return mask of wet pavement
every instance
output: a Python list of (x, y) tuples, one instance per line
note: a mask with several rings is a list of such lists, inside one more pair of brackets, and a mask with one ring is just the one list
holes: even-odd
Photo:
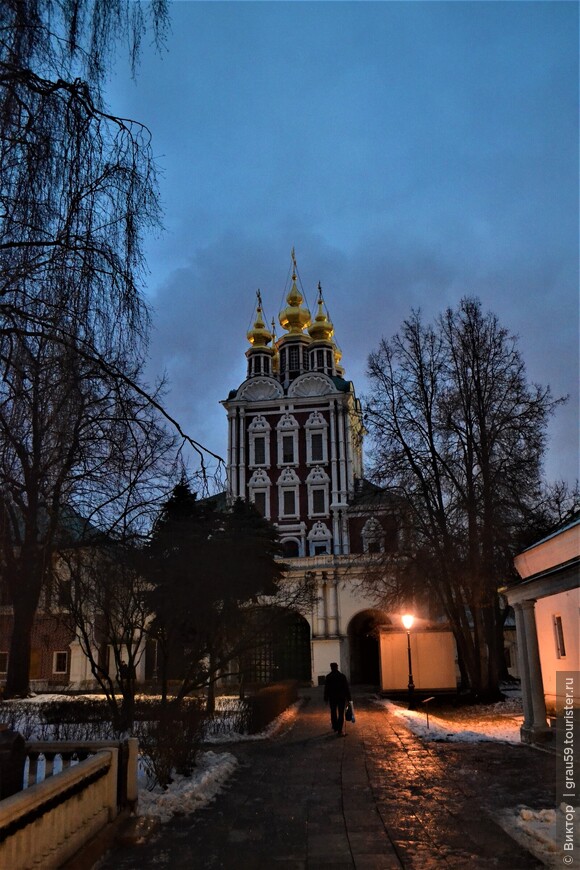
[(412, 734), (401, 720), (373, 702), (369, 696), (354, 696), (357, 718), (344, 739), (332, 733), (321, 689), (313, 688), (292, 729), (271, 740), (226, 746), (240, 760), (238, 769), (216, 800), (208, 807), (164, 825), (149, 843), (117, 849), (99, 866), (104, 870), (145, 870), (149, 868), (224, 868), (228, 870), (340, 870), (350, 868), (357, 870), (430, 870), (434, 868), (523, 870), (544, 866), (509, 836), (494, 819), (494, 814), (522, 803), (532, 808), (554, 807), (554, 756), (529, 747), (495, 743), (425, 743)]

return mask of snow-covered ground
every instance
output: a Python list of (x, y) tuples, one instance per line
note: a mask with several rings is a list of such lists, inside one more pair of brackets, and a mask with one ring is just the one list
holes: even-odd
[[(229, 752), (216, 753), (212, 750), (199, 753), (198, 763), (191, 777), (175, 776), (174, 782), (170, 784), (165, 791), (158, 787), (148, 792), (146, 776), (141, 774), (139, 785), (138, 814), (163, 822), (170, 820), (174, 815), (186, 815), (211, 802), (219, 792), (222, 786), (235, 770), (237, 765), (237, 759)], [(208, 738), (207, 742), (214, 744), (231, 743), (250, 740), (263, 740), (286, 731), (294, 724), (300, 705), (299, 701), (287, 709), (262, 732), (254, 735), (234, 733)]]
[[(521, 699), (515, 691), (506, 701), (486, 706), (450, 708), (429, 716), (429, 727), (424, 706), (420, 710), (412, 711), (390, 701), (377, 699), (376, 703), (388, 709), (391, 714), (401, 719), (411, 731), (426, 741), (463, 742), (499, 741), (507, 743), (520, 743), (520, 727), (523, 720)], [(140, 769), (138, 814), (146, 819), (162, 823), (177, 815), (187, 815), (210, 803), (237, 768), (237, 759), (228, 751), (217, 752), (212, 748), (199, 753), (196, 767), (190, 777), (176, 776), (166, 790), (156, 787), (151, 792), (144, 769)], [(563, 808), (532, 809), (522, 805), (498, 814), (497, 819), (507, 833), (550, 868), (562, 867), (564, 855), (556, 837), (556, 821)], [(286, 710), (260, 734), (250, 735), (232, 732), (215, 735), (207, 734), (203, 743), (212, 747), (250, 740), (264, 740), (284, 732), (294, 725), (300, 706), (299, 702)], [(70, 696), (39, 695), (18, 703), (34, 705), (57, 700), (66, 700)], [(576, 808), (574, 815), (577, 836), (579, 830), (580, 808)], [(578, 842), (575, 847), (576, 856), (580, 847)], [(230, 704), (232, 699), (224, 699), (225, 704)]]
[[(460, 707), (438, 712), (434, 715), (429, 714), (429, 727), (424, 706), (419, 710), (411, 711), (388, 700), (380, 700), (376, 702), (406, 723), (412, 732), (426, 741), (449, 742), (475, 742), (497, 741), (520, 744), (520, 727), (523, 721), (522, 703), (518, 693), (514, 692), (515, 696), (497, 704)], [(533, 809), (522, 804), (497, 814), (497, 820), (509, 835), (551, 869), (568, 865), (563, 859), (569, 856), (563, 852), (563, 835), (566, 807)], [(573, 811), (574, 828), (576, 834), (575, 855), (580, 853), (580, 806)]]
[(458, 708), (445, 714), (427, 715), (424, 704), (421, 709), (412, 711), (387, 700), (377, 700), (378, 704), (387, 708), (394, 715), (404, 720), (412, 732), (427, 741), (468, 742), (500, 741), (510, 743), (520, 743), (520, 729), (523, 719), (521, 699), (513, 698), (497, 704)]

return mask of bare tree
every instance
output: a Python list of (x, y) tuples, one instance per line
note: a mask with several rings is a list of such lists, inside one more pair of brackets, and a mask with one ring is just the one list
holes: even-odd
[(539, 497), (547, 421), (558, 402), (551, 398), (549, 389), (528, 383), (516, 339), (503, 328), (493, 314), (483, 314), (479, 300), (464, 298), (456, 310), (448, 310), (433, 327), (424, 325), (418, 312), (403, 324), (402, 333), (382, 343), (369, 359), (369, 373), (374, 390), (366, 405), (366, 421), (373, 443), (374, 478), (395, 489), (402, 501), (403, 550), (373, 577), (386, 597), (429, 596), (448, 619), (456, 639), (462, 669), (473, 692), (481, 697), (497, 694), (502, 659), (501, 616), (497, 587), (511, 569), (515, 541)]
[[(0, 13), (0, 567), (15, 612), (9, 660), (7, 694), (24, 694), (28, 688), (30, 632), (41, 590), (63, 522), (65, 507), (95, 521), (132, 493), (140, 463), (148, 461), (137, 433), (145, 426), (161, 431), (155, 412), (166, 418), (197, 452), (203, 466), (206, 450), (186, 435), (164, 409), (158, 391), (149, 391), (141, 378), (150, 316), (141, 295), (144, 267), (142, 248), (144, 233), (159, 222), (156, 176), (148, 128), (134, 121), (113, 116), (105, 108), (102, 92), (105, 75), (119, 42), (126, 40), (134, 69), (141, 39), (149, 26), (159, 42), (167, 22), (167, 0), (144, 4), (123, 0), (1, 0)], [(115, 481), (122, 489), (112, 493), (105, 481)], [(119, 471), (128, 463), (126, 480)]]

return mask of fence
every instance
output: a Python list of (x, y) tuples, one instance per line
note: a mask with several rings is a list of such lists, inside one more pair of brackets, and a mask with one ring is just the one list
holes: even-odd
[[(48, 870), (59, 867), (105, 826), (116, 818), (120, 809), (135, 804), (137, 799), (137, 741), (132, 739), (124, 742), (78, 743), (71, 742), (49, 743), (32, 743), (27, 745), (28, 763), (23, 790), (0, 802), (0, 867), (12, 870), (28, 870), (33, 867)], [(62, 765), (62, 770), (55, 773), (55, 768)]]

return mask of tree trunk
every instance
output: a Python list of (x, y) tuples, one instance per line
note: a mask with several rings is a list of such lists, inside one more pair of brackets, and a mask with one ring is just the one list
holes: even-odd
[(13, 602), (13, 629), (9, 652), (8, 669), (6, 685), (4, 695), (6, 699), (17, 697), (26, 697), (30, 691), (31, 636), (36, 608), (36, 601), (32, 602), (23, 597)]

